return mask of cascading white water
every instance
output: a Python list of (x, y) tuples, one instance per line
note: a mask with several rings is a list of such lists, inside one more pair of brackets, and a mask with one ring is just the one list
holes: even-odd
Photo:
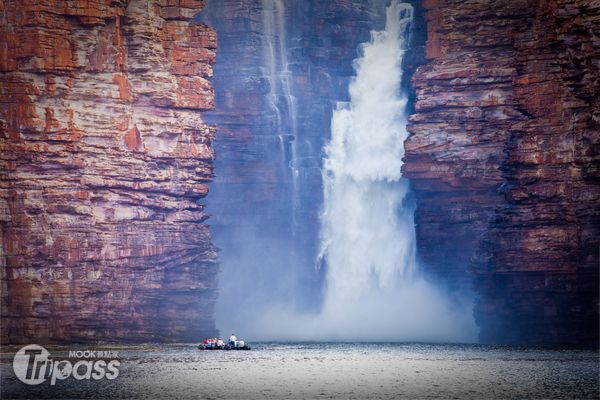
[(304, 321), (312, 330), (310, 337), (349, 340), (472, 340), (475, 331), (469, 305), (451, 301), (442, 291), (419, 277), (417, 269), (413, 208), (406, 204), (410, 186), (401, 174), (404, 152), (404, 142), (408, 135), (406, 128), (407, 97), (402, 91), (402, 60), (409, 43), (413, 13), (412, 6), (399, 0), (392, 0), (386, 11), (385, 31), (372, 32), (371, 42), (362, 45), (362, 57), (355, 61), (356, 76), (349, 86), (350, 103), (339, 104), (332, 117), (332, 138), (326, 146), (323, 172), (324, 194), (320, 256), (327, 262), (326, 292), (321, 313), (316, 319)]
[(443, 290), (422, 278), (417, 268), (413, 209), (406, 204), (410, 186), (401, 173), (404, 141), (407, 137), (406, 114), (407, 98), (401, 91), (403, 57), (408, 45), (413, 12), (411, 5), (393, 0), (386, 11), (385, 31), (373, 32), (371, 42), (362, 45), (362, 57), (355, 61), (356, 76), (349, 86), (350, 102), (339, 104), (333, 115), (331, 140), (326, 146), (323, 170), (324, 204), (321, 220), (321, 248), (319, 256), (327, 267), (326, 288), (323, 305), (318, 315), (298, 314), (283, 305), (275, 304), (256, 321), (263, 339), (340, 340), (413, 340), (436, 341), (473, 341), (476, 329), (471, 313), (472, 305), (469, 299), (450, 298)]
[(354, 63), (357, 74), (349, 87), (351, 102), (333, 112), (332, 137), (326, 148), (323, 176), (324, 188), (324, 211), (322, 217), (322, 243), (321, 256), (327, 258), (327, 301), (341, 301), (362, 296), (369, 290), (393, 286), (397, 280), (410, 273), (415, 264), (414, 230), (412, 212), (403, 212), (402, 203), (408, 193), (408, 186), (401, 176), (402, 157), (404, 153), (403, 144), (407, 136), (405, 114), (407, 99), (400, 91), (402, 76), (401, 62), (408, 43), (413, 12), (411, 5), (394, 0), (387, 10), (385, 31), (372, 33), (372, 41), (362, 46), (363, 56)]

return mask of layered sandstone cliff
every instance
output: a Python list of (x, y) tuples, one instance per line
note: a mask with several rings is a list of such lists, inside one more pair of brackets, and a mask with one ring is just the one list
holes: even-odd
[(416, 93), (415, 114), (411, 116), (410, 137), (406, 144), (405, 175), (412, 180), (418, 199), (416, 217), (419, 252), (430, 271), (464, 288), (472, 282), (468, 272), (475, 275), (474, 289), (478, 297), (475, 312), (483, 340), (492, 342), (593, 343), (598, 341), (598, 249), (600, 234), (600, 193), (598, 164), (600, 127), (600, 3), (581, 0), (458, 1), (450, 0), (425, 0), (428, 38), (426, 45), (427, 63), (418, 69), (413, 80)]
[(163, 0), (27, 1), (7, 0), (0, 2), (0, 93), (0, 200), (2, 311), (2, 342), (46, 342), (108, 340), (188, 340), (216, 333), (213, 317), (217, 277), (216, 252), (205, 220), (204, 199), (213, 170), (214, 153), (210, 145), (216, 132), (203, 121), (201, 112), (213, 108), (213, 91), (209, 79), (215, 57), (216, 33), (209, 27), (188, 22), (205, 5), (200, 0)]

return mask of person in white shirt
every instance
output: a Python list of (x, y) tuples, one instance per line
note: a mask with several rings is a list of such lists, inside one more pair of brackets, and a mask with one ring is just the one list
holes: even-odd
[(232, 333), (229, 339), (229, 341), (231, 345), (235, 345), (236, 340), (237, 342), (237, 337)]

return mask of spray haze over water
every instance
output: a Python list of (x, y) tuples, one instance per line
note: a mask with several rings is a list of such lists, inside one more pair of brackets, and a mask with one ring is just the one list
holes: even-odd
[(307, 340), (412, 340), (435, 341), (474, 341), (476, 329), (471, 314), (471, 303), (458, 301), (421, 277), (417, 268), (413, 208), (407, 198), (410, 192), (409, 183), (400, 175), (404, 153), (403, 144), (408, 135), (406, 128), (406, 112), (407, 98), (401, 91), (403, 58), (409, 42), (413, 12), (412, 5), (393, 0), (386, 11), (385, 31), (372, 32), (371, 42), (361, 45), (362, 57), (354, 61), (356, 74), (349, 87), (350, 103), (339, 103), (333, 114), (331, 141), (326, 145), (323, 170), (324, 202), (321, 220), (321, 237), (320, 264), (326, 268), (326, 291), (320, 313), (314, 315), (300, 314), (283, 305), (274, 304), (247, 328), (249, 336), (262, 339)]

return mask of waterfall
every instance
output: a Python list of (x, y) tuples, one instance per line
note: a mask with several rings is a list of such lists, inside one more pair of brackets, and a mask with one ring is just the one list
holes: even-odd
[(408, 193), (408, 185), (401, 175), (404, 141), (407, 137), (405, 110), (408, 98), (400, 91), (402, 76), (402, 61), (408, 42), (413, 9), (411, 5), (394, 0), (387, 10), (385, 31), (373, 32), (371, 42), (362, 46), (363, 56), (355, 62), (356, 76), (349, 88), (351, 101), (347, 104), (339, 104), (333, 115), (331, 140), (325, 149), (326, 156), (323, 169), (324, 192), (324, 209), (322, 217), (321, 257), (325, 257), (327, 266), (328, 300), (343, 300), (364, 295), (371, 290), (393, 286), (398, 280), (411, 274), (415, 266), (415, 243), (412, 210), (407, 210), (403, 203)]
[[(286, 13), (284, 0), (262, 0), (262, 12), (265, 40), (263, 44), (265, 71), (270, 83), (270, 90), (268, 96), (269, 103), (275, 115), (275, 124), (271, 127), (277, 134), (281, 144), (284, 175), (291, 174), (293, 197), (297, 189), (297, 181), (298, 171), (293, 167), (297, 156), (296, 144), (298, 139), (297, 112), (296, 98), (293, 93), (292, 73), (289, 69), (287, 53)], [(286, 148), (289, 142), (289, 150)]]
[[(281, 225), (280, 236), (270, 244), (286, 253), (285, 259), (279, 260), (278, 286), (285, 287), (286, 301), (301, 307), (308, 303), (301, 292), (307, 285), (306, 281), (316, 274), (310, 263), (314, 258), (314, 252), (310, 252), (310, 239), (306, 239), (306, 222), (301, 213), (305, 194), (302, 185), (306, 183), (301, 174), (303, 165), (298, 161), (303, 159), (302, 155), (306, 153), (299, 144), (301, 135), (298, 124), (297, 99), (294, 93), (293, 76), (288, 58), (290, 42), (294, 41), (294, 29), (292, 18), (295, 2), (291, 0), (262, 0), (261, 12), (263, 25), (263, 73), (269, 82), (269, 91), (266, 97), (268, 111), (265, 115), (268, 121), (267, 132), (279, 139), (280, 184), (283, 190), (275, 205), (282, 210), (279, 221)], [(289, 282), (283, 285), (282, 281)]]
[(321, 312), (318, 316), (295, 316), (275, 314), (264, 319), (274, 325), (293, 327), (291, 332), (282, 327), (280, 336), (307, 339), (350, 340), (398, 340), (473, 341), (476, 329), (472, 316), (470, 299), (452, 298), (443, 290), (422, 278), (417, 268), (413, 209), (407, 200), (409, 184), (402, 176), (401, 171), (405, 140), (408, 136), (406, 115), (407, 97), (401, 90), (403, 57), (409, 44), (413, 11), (412, 5), (393, 0), (386, 10), (386, 30), (372, 33), (371, 42), (362, 45), (362, 56), (354, 64), (356, 75), (349, 87), (350, 103), (339, 103), (333, 114), (331, 139), (326, 146), (322, 175), (324, 187), (324, 204), (321, 219), (321, 234), (320, 265), (326, 265), (326, 291)]
[[(324, 203), (320, 219), (320, 234), (319, 265), (325, 265), (325, 293), (317, 293), (306, 283), (288, 289), (290, 293), (303, 295), (310, 294), (319, 298), (319, 310), (301, 310), (271, 295), (271, 302), (254, 314), (246, 328), (249, 334), (264, 340), (377, 340), (473, 341), (476, 330), (471, 314), (472, 302), (448, 296), (443, 290), (424, 279), (417, 266), (413, 209), (409, 200), (409, 184), (402, 176), (401, 171), (406, 135), (406, 115), (407, 97), (402, 91), (402, 61), (409, 44), (413, 10), (411, 5), (393, 0), (386, 11), (386, 25), (383, 31), (371, 33), (371, 42), (361, 45), (362, 55), (354, 64), (356, 75), (349, 86), (350, 102), (338, 104), (331, 122), (331, 138), (325, 146), (322, 173)], [(263, 0), (265, 74), (271, 82), (268, 98), (273, 110), (275, 128), (285, 144), (287, 136), (292, 136), (292, 146), (283, 169), (292, 175), (290, 192), (292, 219), (296, 217), (296, 199), (305, 182), (296, 180), (306, 154), (301, 140), (298, 148), (302, 154), (296, 154), (297, 133), (295, 103), (286, 50), (286, 13), (283, 0)], [(303, 271), (314, 262), (314, 256), (307, 260), (296, 248), (309, 240), (307, 233), (300, 231), (306, 220), (298, 218), (298, 225), (292, 221), (289, 238), (283, 230), (272, 248), (265, 248), (264, 263), (272, 273), (273, 288), (289, 288), (282, 278), (289, 276), (296, 280), (302, 273), (288, 275), (288, 271)], [(290, 255), (288, 260), (272, 256), (279, 250)]]

